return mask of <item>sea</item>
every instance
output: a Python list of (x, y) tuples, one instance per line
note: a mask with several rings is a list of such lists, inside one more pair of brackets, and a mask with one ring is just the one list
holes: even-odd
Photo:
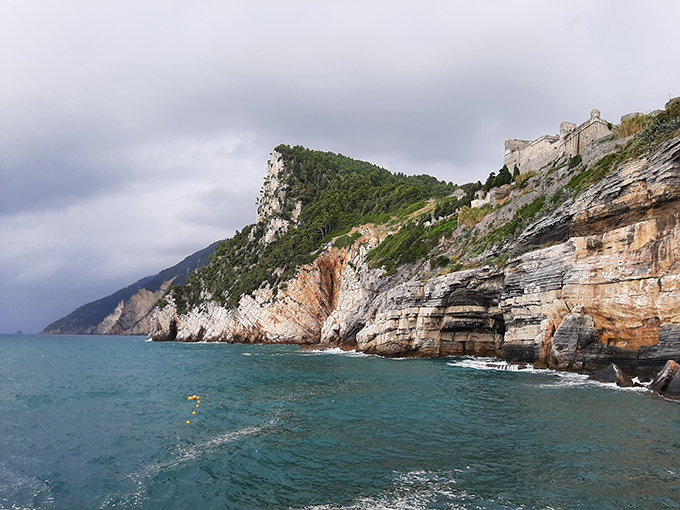
[(586, 376), (513, 366), (494, 359), (456, 358), (424, 359), (390, 359), (337, 350), (304, 352), (295, 346), (161, 343), (148, 342), (144, 337), (0, 335), (0, 509), (304, 509), (308, 510), (391, 509), (647, 509), (680, 508), (680, 405), (641, 388), (624, 389), (587, 380)]

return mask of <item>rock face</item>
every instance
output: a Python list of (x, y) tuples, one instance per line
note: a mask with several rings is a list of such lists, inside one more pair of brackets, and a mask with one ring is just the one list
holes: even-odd
[[(546, 367), (573, 370), (595, 370), (614, 363), (628, 371), (661, 366), (669, 357), (680, 355), (680, 138), (675, 137), (647, 157), (631, 161), (613, 170), (610, 175), (524, 230), (517, 240), (517, 247), (549, 245), (526, 253), (501, 266), (460, 271), (433, 278), (421, 266), (387, 277), (366, 265), (366, 253), (382, 239), (367, 227), (353, 247), (327, 250), (312, 265), (304, 266), (277, 296), (267, 287), (241, 299), (238, 309), (228, 310), (211, 303), (178, 317), (172, 305), (152, 313), (150, 338), (157, 340), (252, 342), (279, 342), (341, 347), (388, 356), (430, 356), (461, 355), (496, 356)], [(261, 210), (262, 218), (277, 214), (275, 188)], [(270, 179), (275, 179), (277, 161), (270, 164)]]
[[(282, 213), (287, 200), (285, 189), (279, 178), (280, 174), (284, 168), (282, 156), (275, 150), (267, 166), (267, 174), (259, 203), (256, 219), (257, 223), (266, 224), (266, 231), (263, 238), (263, 243), (267, 244), (273, 241), (280, 234), (286, 231), (290, 224), (291, 220), (282, 217)], [(302, 203), (296, 203), (292, 214), (292, 221), (296, 221), (300, 214)]]
[(288, 282), (285, 290), (280, 290), (275, 297), (268, 287), (257, 291), (251, 296), (243, 296), (237, 309), (229, 310), (210, 301), (204, 308), (194, 309), (189, 314), (178, 317), (173, 306), (168, 306), (152, 314), (150, 335), (151, 340), (204, 341), (221, 341), (239, 343), (279, 343), (318, 344), (322, 339), (326, 345), (339, 345), (347, 334), (345, 319), (348, 313), (356, 309), (360, 300), (378, 275), (377, 271), (356, 271), (354, 267), (365, 267), (365, 257), (369, 247), (377, 244), (377, 240), (364, 236), (350, 249), (332, 249), (317, 259), (314, 263), (301, 268), (296, 278)]
[(156, 303), (166, 292), (170, 284), (183, 284), (191, 272), (206, 264), (219, 243), (219, 241), (189, 256), (174, 266), (164, 270), (156, 275), (145, 278), (109, 296), (82, 306), (70, 314), (56, 321), (45, 328), (42, 334), (122, 334), (145, 335), (150, 331), (150, 312)]
[(503, 315), (498, 305), (503, 285), (503, 273), (498, 269), (486, 269), (462, 271), (439, 277), (425, 283), (411, 281), (397, 286), (374, 299), (367, 314), (366, 326), (356, 334), (357, 349), (368, 353), (388, 356), (412, 356), (425, 357), (455, 355), (495, 356), (502, 345), (505, 326)]
[(630, 387), (634, 386), (632, 379), (626, 374), (615, 364), (611, 363), (608, 367), (603, 370), (595, 372), (589, 376), (589, 379), (595, 380), (600, 382), (615, 383), (621, 387)]
[(163, 283), (160, 288), (156, 292), (152, 292), (144, 288), (140, 289), (127, 300), (121, 300), (114, 311), (106, 317), (97, 327), (94, 334), (110, 334), (114, 335), (129, 334), (135, 335), (144, 334), (149, 330), (149, 320), (147, 316), (158, 300), (164, 295), (174, 279), (172, 279)]
[(651, 382), (649, 388), (653, 391), (655, 391), (669, 397), (680, 399), (680, 365), (676, 362), (669, 359), (662, 369)]
[[(661, 364), (680, 349), (680, 212), (678, 200), (680, 192), (680, 140), (675, 138), (648, 159), (634, 161), (618, 169), (615, 174), (583, 193), (578, 200), (556, 212), (544, 221), (544, 228), (554, 229), (561, 223), (570, 236), (566, 241), (555, 246), (528, 253), (508, 264), (505, 269), (505, 287), (500, 306), (505, 315), (507, 328), (503, 350), (505, 357), (535, 360), (543, 346), (544, 355), (549, 350), (547, 364), (562, 369), (590, 369), (613, 362), (621, 366), (635, 367)], [(534, 227), (534, 235), (540, 236), (541, 225)]]

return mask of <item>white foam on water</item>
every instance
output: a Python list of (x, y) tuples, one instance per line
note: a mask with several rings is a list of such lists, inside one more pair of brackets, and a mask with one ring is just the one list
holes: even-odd
[[(647, 392), (650, 390), (645, 386), (621, 387), (615, 383), (611, 383), (596, 381), (588, 378), (588, 376), (583, 374), (575, 374), (581, 376), (579, 379), (575, 378), (566, 382), (557, 383), (558, 385), (565, 386), (585, 386), (598, 387), (611, 390), (620, 391)], [(564, 381), (567, 378), (563, 378)]]
[[(465, 357), (459, 360), (448, 362), (447, 365), (454, 367), (475, 369), (476, 370), (486, 370), (507, 371), (529, 373), (545, 375), (551, 377), (550, 381), (539, 385), (539, 387), (550, 388), (561, 387), (592, 386), (622, 391), (646, 392), (650, 390), (645, 386), (621, 387), (613, 383), (606, 383), (589, 379), (588, 375), (572, 372), (557, 371), (550, 369), (535, 369), (532, 364), (525, 364), (523, 369), (516, 363), (509, 363), (506, 361), (495, 358), (483, 357)], [(632, 381), (641, 384), (637, 378)]]
[[(54, 508), (54, 496), (50, 487), (46, 480), (42, 480), (36, 477), (10, 471), (9, 469), (3, 468), (0, 474), (0, 509), (23, 510), (29, 510), (43, 508)], [(9, 495), (16, 495), (24, 493), (23, 499), (37, 500), (43, 501), (36, 506), (33, 503), (27, 506), (14, 502), (10, 503)], [(30, 492), (30, 496), (26, 495)]]
[(525, 364), (511, 363), (497, 358), (483, 357), (465, 357), (459, 360), (447, 362), (447, 365), (454, 367), (468, 368), (480, 370), (512, 371), (534, 373), (545, 373), (548, 371), (535, 369), (532, 364), (527, 363)]
[(298, 351), (298, 353), (304, 356), (327, 355), (339, 355), (349, 357), (379, 358), (380, 356), (365, 353), (354, 350), (344, 350), (338, 347), (331, 348), (315, 350), (303, 351)]
[(597, 387), (610, 390), (631, 392), (639, 392), (644, 393), (650, 390), (645, 386), (621, 387), (614, 383), (601, 382), (589, 378), (588, 374), (584, 374), (569, 372), (562, 372), (551, 370), (545, 372), (556, 377), (550, 382), (544, 383), (538, 386), (544, 388), (592, 387)]
[(322, 505), (314, 505), (312, 501), (304, 510), (423, 510), (429, 508), (444, 508), (456, 510), (478, 509), (482, 508), (507, 509), (513, 509), (522, 508), (497, 499), (483, 498), (460, 489), (457, 485), (457, 478), (466, 470), (453, 470), (441, 472), (419, 471), (397, 473), (392, 486), (379, 496), (358, 498), (349, 505), (342, 506), (330, 504)]

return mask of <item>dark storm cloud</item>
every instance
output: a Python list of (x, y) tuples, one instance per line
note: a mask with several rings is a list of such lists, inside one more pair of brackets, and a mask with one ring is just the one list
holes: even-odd
[(661, 108), (669, 95), (680, 95), (680, 38), (676, 26), (680, 8), (676, 2), (567, 2), (509, 1), (461, 2), (437, 1), (254, 2), (57, 2), (8, 1), (0, 4), (0, 279), (0, 331), (36, 330), (80, 305), (156, 272), (255, 220), (255, 202), (272, 148), (282, 143), (338, 152), (405, 173), (428, 173), (459, 183), (482, 179), (502, 165), (504, 138), (531, 138), (556, 133), (561, 120), (583, 122), (595, 106), (613, 123), (628, 111)]

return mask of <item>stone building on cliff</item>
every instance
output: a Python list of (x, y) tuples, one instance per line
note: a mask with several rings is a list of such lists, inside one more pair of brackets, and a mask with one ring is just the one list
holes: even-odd
[(511, 172), (516, 165), (522, 173), (533, 170), (537, 171), (554, 160), (561, 156), (573, 157), (580, 154), (588, 156), (590, 146), (594, 142), (612, 134), (609, 123), (601, 118), (599, 109), (593, 109), (589, 120), (579, 125), (569, 122), (561, 122), (560, 127), (560, 132), (558, 136), (546, 135), (532, 141), (513, 139), (506, 139), (504, 163)]

